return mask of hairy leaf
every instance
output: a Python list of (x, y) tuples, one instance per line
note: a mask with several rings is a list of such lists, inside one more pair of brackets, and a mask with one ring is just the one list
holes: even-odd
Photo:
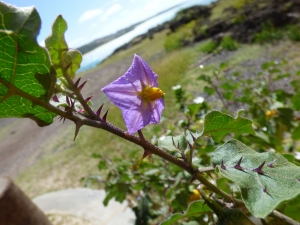
[(48, 102), (53, 93), (56, 79), (54, 70), (51, 64), (47, 50), (41, 47), (37, 43), (36, 38), (39, 32), (41, 25), (39, 14), (33, 7), (20, 8), (16, 8), (10, 5), (0, 2), (0, 62), (0, 118), (11, 117), (25, 117), (33, 119), (40, 126), (50, 125), (56, 115), (39, 106), (39, 101), (43, 103)]
[(82, 56), (80, 52), (76, 50), (69, 50), (68, 46), (65, 40), (64, 34), (67, 29), (67, 24), (63, 17), (60, 14), (56, 19), (52, 27), (52, 33), (45, 41), (46, 46), (50, 54), (52, 62), (56, 70), (57, 76), (58, 78), (64, 76), (64, 74), (67, 74), (73, 79), (77, 70), (80, 68), (80, 64), (82, 60)]
[[(194, 143), (194, 138), (196, 139), (201, 136), (201, 134), (195, 133), (193, 133), (189, 131), (187, 131), (185, 135), (183, 134), (176, 136), (167, 136), (163, 139), (161, 140), (160, 138), (158, 141), (158, 147), (168, 149), (166, 150), (175, 151), (178, 149), (176, 148), (178, 145), (180, 150), (186, 150), (186, 149), (188, 146), (188, 141), (192, 146)], [(177, 146), (175, 147), (174, 144)], [(174, 139), (174, 143), (173, 142)]]
[(243, 200), (251, 213), (256, 217), (264, 218), (275, 209), (280, 202), (296, 197), (300, 192), (300, 167), (290, 163), (287, 159), (280, 155), (270, 152), (258, 153), (237, 140), (230, 140), (215, 150), (212, 156), (212, 163), (218, 166), (222, 175), (234, 181), (240, 188)]
[(226, 114), (222, 113), (218, 111), (213, 111), (208, 113), (205, 117), (203, 135), (208, 135), (210, 136), (217, 142), (221, 141), (224, 137), (224, 136), (234, 132), (236, 136), (237, 136), (244, 133), (252, 134), (256, 134), (255, 133), (252, 127), (252, 121), (248, 119), (241, 117), (239, 111), (237, 118), (234, 118)]
[(160, 224), (163, 225), (171, 225), (178, 221), (179, 220), (189, 217), (193, 217), (201, 215), (199, 214), (210, 212), (210, 208), (206, 205), (205, 205), (203, 200), (198, 200), (200, 201), (195, 201), (190, 204), (184, 214), (180, 213), (175, 213), (167, 220)]

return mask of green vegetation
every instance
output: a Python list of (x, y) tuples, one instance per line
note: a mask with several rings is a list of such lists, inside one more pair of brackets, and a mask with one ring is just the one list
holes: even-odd
[(207, 53), (212, 53), (218, 46), (218, 45), (215, 41), (210, 40), (206, 41), (203, 45), (201, 45), (199, 49), (204, 52)]
[(222, 48), (230, 51), (236, 50), (238, 48), (237, 43), (230, 37), (232, 36), (224, 36), (222, 39), (222, 40), (220, 44)]
[(268, 23), (262, 25), (262, 31), (254, 35), (254, 41), (260, 43), (270, 42), (274, 42), (279, 40), (283, 38), (284, 34), (284, 32), (283, 31), (279, 29), (275, 29), (272, 24)]
[(299, 26), (291, 25), (289, 26), (288, 26), (287, 30), (288, 34), (287, 34), (290, 40), (295, 41), (300, 41), (300, 31)]
[[(191, 164), (196, 168), (211, 166), (211, 158), (225, 177), (242, 182), (248, 175), (255, 179), (257, 195), (277, 195), (264, 207), (265, 201), (260, 197), (260, 208), (252, 207), (257, 200), (250, 198), (244, 201), (253, 215), (264, 217), (266, 223), (273, 224), (275, 219), (267, 216), (281, 202), (295, 196), (299, 191), (297, 178), (281, 171), (281, 163), (298, 173), (299, 160), (295, 157), (299, 147), (299, 87), (299, 64), (298, 60), (300, 55), (299, 32), (296, 25), (289, 26), (287, 35), (292, 41), (283, 39), (284, 35), (283, 30), (266, 23), (260, 32), (254, 35), (256, 43), (244, 44), (237, 42), (231, 34), (222, 37), (218, 45), (216, 41), (207, 40), (203, 43), (192, 43), (196, 21), (191, 21), (170, 34), (166, 31), (156, 33), (152, 39), (147, 39), (129, 49), (116, 53), (99, 66), (93, 71), (112, 71), (107, 70), (130, 60), (134, 53), (141, 55), (159, 76), (159, 87), (166, 93), (164, 117), (159, 126), (149, 126), (143, 131), (146, 139), (156, 143), (171, 155)], [(74, 125), (66, 123), (64, 131), (57, 136), (57, 144), (49, 149), (40, 161), (20, 175), (17, 182), (31, 197), (50, 191), (83, 185), (106, 189), (108, 193), (105, 204), (114, 196), (119, 202), (128, 198), (138, 217), (138, 224), (156, 224), (170, 217), (170, 211), (176, 213), (188, 207), (191, 195), (199, 183), (190, 181), (195, 178), (178, 167), (155, 156), (149, 156), (138, 165), (143, 153), (143, 149), (102, 130), (85, 127), (81, 128), (77, 141), (72, 142)], [(213, 205), (214, 201), (203, 189), (201, 194), (212, 211), (205, 214), (195, 213), (191, 203), (189, 210), (184, 213), (177, 214), (170, 219), (183, 224), (193, 221), (202, 224), (215, 222), (213, 212), (225, 221), (233, 215)], [(211, 177), (216, 181), (217, 187), (232, 194), (229, 201), (235, 198), (247, 197), (247, 186), (242, 193), (233, 188), (236, 184), (217, 173), (212, 174), (202, 174), (209, 181)], [(222, 10), (229, 7), (228, 3), (233, 4), (237, 10), (254, 1), (242, 1), (240, 5), (235, 1), (219, 1), (210, 18), (220, 18)], [(119, 109), (109, 103), (103, 107), (109, 110), (108, 121), (120, 127), (125, 128)], [(275, 186), (286, 187), (281, 181), (282, 177), (294, 188), (291, 194), (287, 189), (283, 194), (279, 189), (272, 190), (273, 184), (268, 183), (262, 188), (260, 182), (267, 180), (273, 175)], [(227, 170), (223, 163), (231, 169), (241, 165), (242, 158), (253, 151), (249, 147), (258, 151), (255, 156), (249, 156), (250, 161), (243, 161), (246, 173), (236, 170)], [(288, 203), (282, 202), (278, 208), (297, 221), (299, 217), (297, 212), (288, 209)], [(235, 161), (240, 163), (232, 164), (232, 157), (228, 156), (228, 145), (238, 147), (237, 152), (242, 156), (235, 156)], [(212, 54), (207, 58), (207, 53), (213, 53), (219, 46), (223, 49), (228, 50), (216, 55)], [(257, 163), (263, 166), (268, 159), (268, 168), (263, 171)], [(104, 102), (105, 97), (94, 102), (97, 106)], [(272, 174), (273, 166), (278, 170), (278, 174)], [(217, 130), (213, 121), (219, 118)], [(265, 170), (267, 175), (258, 180), (259, 175), (264, 175)], [(226, 142), (230, 137), (238, 140)], [(242, 118), (242, 114), (254, 121)], [(256, 159), (263, 155), (265, 160)], [(251, 181), (247, 180), (246, 185), (251, 185)], [(237, 124), (244, 129), (236, 129)], [(297, 206), (300, 202), (291, 201)], [(204, 136), (197, 132), (203, 130)], [(241, 141), (250, 147), (244, 146)], [(90, 74), (85, 73), (84, 78)], [(212, 111), (216, 109), (223, 112)], [(217, 212), (222, 212), (220, 217)]]
[(195, 21), (193, 21), (189, 23), (182, 26), (174, 32), (168, 34), (164, 41), (164, 47), (167, 52), (169, 52), (180, 48), (187, 45), (187, 44), (191, 42), (192, 34), (192, 29), (195, 25)]

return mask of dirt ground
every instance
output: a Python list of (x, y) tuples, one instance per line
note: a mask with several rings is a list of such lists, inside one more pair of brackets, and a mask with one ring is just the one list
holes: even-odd
[[(46, 127), (38, 127), (35, 122), (29, 119), (6, 118), (4, 119), (0, 119), (0, 176), (8, 176), (14, 178), (18, 176), (22, 171), (35, 163), (47, 151), (55, 152), (55, 144), (57, 141), (58, 134), (63, 137), (63, 133), (67, 132), (70, 129), (74, 129), (73, 125), (71, 122), (63, 124), (59, 122), (58, 118), (55, 118), (54, 123)], [(103, 66), (99, 69), (93, 69), (83, 74), (82, 81), (89, 80), (83, 90), (84, 96), (94, 95), (94, 99), (98, 99), (104, 96), (100, 89), (112, 81), (116, 78), (125, 73), (131, 64), (133, 58), (127, 58), (105, 66)]]

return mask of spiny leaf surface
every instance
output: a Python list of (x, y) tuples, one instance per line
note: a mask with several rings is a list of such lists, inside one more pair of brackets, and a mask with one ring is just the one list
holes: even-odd
[(237, 136), (241, 134), (247, 133), (248, 134), (255, 134), (255, 133), (252, 127), (252, 121), (248, 119), (244, 118), (239, 115), (241, 111), (238, 114), (237, 118), (234, 118), (224, 113), (222, 113), (218, 111), (213, 111), (211, 112), (210, 112), (205, 116), (204, 123), (203, 135), (207, 135), (212, 137), (216, 142), (220, 142), (224, 137), (225, 136), (231, 133), (233, 133)]
[(82, 60), (82, 56), (80, 52), (76, 50), (69, 49), (65, 39), (64, 35), (67, 29), (67, 24), (63, 17), (60, 14), (56, 19), (52, 27), (52, 33), (45, 41), (46, 46), (50, 54), (53, 65), (56, 70), (57, 76), (59, 78), (64, 76), (64, 74), (67, 74), (73, 79), (77, 70), (80, 68), (80, 64)]
[(180, 213), (175, 213), (167, 220), (160, 224), (163, 225), (171, 225), (178, 221), (179, 220), (189, 217), (194, 217), (199, 216), (203, 213), (205, 213), (210, 212), (210, 208), (206, 205), (205, 205), (203, 200), (198, 200), (200, 201), (195, 201), (190, 204), (184, 214)]
[(11, 117), (27, 117), (36, 121), (39, 126), (43, 126), (51, 124), (56, 114), (50, 112), (38, 105), (33, 103), (32, 99), (37, 99), (47, 103), (54, 91), (56, 77), (49, 58), (48, 52), (37, 44), (36, 38), (39, 32), (41, 25), (39, 14), (33, 7), (17, 8), (0, 1), (0, 92), (0, 118)]
[[(264, 218), (276, 208), (280, 202), (294, 198), (300, 193), (300, 167), (297, 166), (291, 163), (283, 156), (270, 152), (258, 153), (237, 140), (230, 140), (215, 150), (212, 155), (212, 163), (218, 166), (222, 175), (234, 181), (240, 188), (243, 200), (246, 206), (252, 214), (256, 217)], [(261, 169), (261, 173), (253, 171), (258, 168), (264, 163), (265, 163)], [(243, 169), (236, 169), (235, 167), (241, 159), (240, 165)]]

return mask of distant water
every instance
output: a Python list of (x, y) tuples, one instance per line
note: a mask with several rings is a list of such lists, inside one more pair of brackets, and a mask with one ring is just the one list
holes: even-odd
[(83, 55), (83, 60), (79, 72), (87, 70), (94, 67), (104, 60), (107, 57), (113, 53), (115, 49), (130, 41), (137, 36), (148, 32), (148, 30), (173, 18), (179, 10), (195, 5), (207, 5), (214, 0), (193, 0), (186, 3), (180, 5), (172, 9), (150, 19), (142, 23), (137, 26), (131, 31), (111, 41), (106, 43), (91, 51)]

